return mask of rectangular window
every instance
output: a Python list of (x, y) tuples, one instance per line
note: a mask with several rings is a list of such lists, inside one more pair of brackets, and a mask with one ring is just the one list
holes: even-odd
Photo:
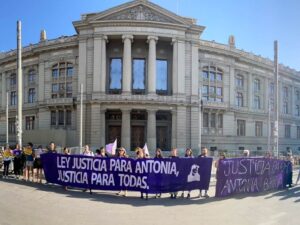
[(50, 120), (51, 124), (52, 125), (56, 125), (56, 120), (57, 122), (56, 115), (56, 111), (51, 111), (51, 122)]
[(53, 79), (57, 79), (58, 77), (58, 69), (56, 68), (54, 69), (52, 69), (52, 77)]
[(297, 126), (297, 139), (300, 139), (300, 126)]
[(16, 118), (9, 118), (8, 124), (9, 128), (9, 134), (16, 134)]
[(10, 85), (11, 87), (15, 87), (17, 82), (16, 76), (14, 73), (12, 76), (11, 74), (10, 81)]
[(218, 81), (222, 81), (222, 74), (221, 73), (217, 73), (217, 78), (216, 76), (217, 80)]
[(245, 136), (245, 131), (246, 121), (244, 120), (237, 120), (237, 136)]
[(204, 80), (208, 80), (209, 76), (208, 71), (203, 71), (202, 74), (202, 76)]
[(12, 105), (16, 105), (17, 103), (17, 98), (16, 91), (12, 91), (10, 94), (10, 104)]
[(57, 84), (52, 84), (52, 98), (57, 98), (59, 89), (59, 84), (55, 83)]
[(262, 133), (263, 126), (263, 122), (260, 122), (256, 121), (255, 124), (255, 136), (259, 137), (263, 136)]
[(73, 76), (73, 69), (72, 64), (68, 64), (67, 69), (67, 76), (69, 77)]
[(60, 110), (58, 112), (58, 125), (64, 125), (64, 111)]
[(208, 113), (203, 113), (203, 127), (208, 127), (209, 123), (208, 124), (209, 120), (209, 117)]
[(210, 72), (209, 77), (210, 75), (210, 81), (214, 82), (216, 80), (216, 76), (215, 72)]
[(207, 85), (203, 85), (202, 90), (202, 95), (206, 95), (205, 96), (209, 94), (208, 91), (208, 86)]
[(72, 118), (72, 114), (71, 110), (67, 110), (66, 113), (66, 125), (71, 125)]
[(163, 60), (159, 59), (160, 60), (156, 60), (156, 90), (157, 94), (167, 94), (168, 90), (168, 65), (167, 60)]
[(113, 94), (119, 94), (121, 93), (122, 85), (122, 59), (118, 58), (114, 58), (110, 59), (109, 80), (109, 92)]
[(35, 100), (35, 88), (30, 88), (28, 92), (28, 103), (33, 103)]
[(132, 76), (133, 81), (132, 85), (133, 93), (136, 94), (144, 94), (145, 92), (145, 59), (133, 59), (133, 70), (132, 68), (133, 74), (133, 78)]
[(218, 128), (223, 128), (223, 114), (218, 114)]
[(216, 128), (216, 115), (217, 114), (213, 113), (211, 115), (211, 119), (210, 117), (211, 121), (210, 119), (211, 125), (212, 128)]
[(291, 136), (291, 125), (285, 125), (285, 138), (290, 138)]
[(260, 97), (258, 96), (254, 96), (254, 108), (256, 109), (260, 109)]
[(66, 88), (66, 93), (67, 91), (66, 95), (67, 99), (68, 98), (72, 97), (72, 83), (70, 82), (65, 85), (67, 85)]
[(33, 116), (26, 116), (25, 121), (26, 125), (25, 123), (25, 129), (28, 130), (34, 130), (34, 125), (35, 117)]

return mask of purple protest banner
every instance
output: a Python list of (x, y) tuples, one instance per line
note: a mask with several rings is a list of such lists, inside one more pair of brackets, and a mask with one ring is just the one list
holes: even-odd
[(44, 171), (47, 182), (58, 184), (65, 186), (106, 190), (128, 190), (145, 192), (150, 193), (155, 193), (174, 192), (183, 190), (204, 189), (208, 189), (211, 175), (212, 158), (184, 158), (146, 159), (114, 158), (107, 158), (93, 157), (78, 155), (72, 155), (52, 154), (48, 153), (41, 156)]
[(229, 159), (220, 160), (217, 172), (216, 197), (222, 197), (229, 196), (241, 193), (250, 193), (261, 192), (271, 190), (276, 190), (284, 188), (286, 184), (288, 176), (288, 172), (292, 169), (290, 162), (282, 160), (261, 158), (235, 158)]

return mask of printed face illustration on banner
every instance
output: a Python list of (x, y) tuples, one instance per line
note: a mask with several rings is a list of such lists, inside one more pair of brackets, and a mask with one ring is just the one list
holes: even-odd
[(190, 174), (188, 175), (187, 182), (200, 181), (200, 175), (198, 171), (199, 170), (199, 166), (195, 164), (194, 163), (191, 167)]
[(198, 158), (188, 159), (184, 158), (162, 159), (143, 159), (115, 158), (102, 158), (77, 155), (43, 154), (41, 157), (45, 174), (46, 180), (51, 183), (82, 188), (86, 188), (106, 190), (125, 190), (139, 191), (151, 193), (157, 193), (172, 192), (181, 190), (208, 189), (210, 180), (212, 160), (211, 158)]

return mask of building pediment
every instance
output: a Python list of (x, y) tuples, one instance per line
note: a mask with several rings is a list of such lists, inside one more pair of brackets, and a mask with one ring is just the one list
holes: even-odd
[(136, 0), (112, 8), (102, 12), (96, 13), (86, 14), (82, 15), (81, 20), (73, 22), (74, 25), (77, 31), (82, 27), (91, 26), (96, 26), (96, 24), (101, 24), (101, 26), (106, 23), (127, 24), (129, 22), (132, 24), (136, 23), (140, 24), (141, 22), (146, 23), (159, 24), (171, 26), (176, 27), (183, 27), (187, 29), (191, 28), (197, 30), (201, 33), (204, 29), (204, 27), (196, 25), (196, 21), (190, 18), (182, 17), (151, 2), (144, 0)]
[(154, 10), (144, 5), (140, 4), (140, 5), (135, 6), (117, 13), (114, 13), (105, 17), (101, 18), (103, 20), (115, 20), (120, 21), (124, 20), (139, 21), (150, 21), (168, 23), (181, 23), (183, 22), (179, 21), (173, 19)]

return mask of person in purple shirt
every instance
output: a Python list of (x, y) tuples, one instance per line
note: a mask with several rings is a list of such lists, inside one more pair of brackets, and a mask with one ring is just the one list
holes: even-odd
[(16, 146), (14, 150), (13, 149), (13, 154), (14, 160), (13, 158), (14, 170), (14, 174), (17, 179), (19, 179), (19, 178), (22, 173), (22, 151), (20, 149), (19, 144), (16, 144)]

